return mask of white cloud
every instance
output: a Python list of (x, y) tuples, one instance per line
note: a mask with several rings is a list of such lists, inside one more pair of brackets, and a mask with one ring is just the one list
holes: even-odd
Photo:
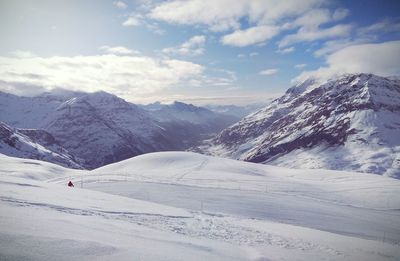
[(151, 31), (156, 34), (160, 35), (164, 35), (165, 34), (165, 30), (161, 29), (157, 23), (144, 22), (145, 25), (147, 29)]
[(118, 55), (136, 55), (140, 54), (140, 52), (136, 50), (132, 50), (128, 48), (121, 46), (115, 46), (113, 47), (106, 45), (99, 47), (99, 50), (103, 51), (106, 53)]
[(140, 14), (131, 14), (122, 24), (123, 26), (130, 27), (138, 26), (142, 24), (143, 16)]
[(305, 14), (299, 17), (292, 22), (285, 25), (285, 27), (289, 29), (303, 26), (306, 27), (317, 27), (322, 24), (326, 23), (332, 20), (331, 16), (331, 12), (327, 9), (315, 9), (309, 11)]
[(280, 49), (294, 43), (303, 42), (309, 42), (322, 39), (331, 39), (340, 37), (344, 37), (350, 34), (352, 26), (347, 24), (340, 24), (329, 27), (321, 28), (321, 25), (325, 24), (339, 21), (345, 18), (350, 12), (346, 9), (340, 8), (333, 11), (327, 9), (321, 8), (310, 10), (301, 16), (297, 18), (292, 22), (287, 23), (282, 26), (285, 29), (290, 29), (299, 28), (296, 33), (287, 35), (279, 42), (279, 47)]
[(400, 75), (399, 57), (400, 53), (400, 41), (392, 41), (388, 42), (371, 44), (364, 44), (348, 46), (327, 56), (326, 59), (327, 67), (321, 67), (316, 70), (303, 72), (293, 80), (295, 81), (303, 81), (310, 77), (313, 77), (324, 80), (341, 74), (350, 73), (371, 73), (385, 76)]
[(244, 4), (242, 0), (237, 1), (221, 0), (222, 1), (199, 0), (190, 0), (186, 1), (172, 1), (163, 3), (156, 6), (150, 13), (151, 18), (177, 24), (194, 25), (200, 24), (207, 25), (214, 31), (222, 31), (239, 28), (240, 25), (237, 19), (244, 14)]
[(121, 1), (115, 1), (114, 4), (117, 8), (124, 9), (128, 8), (127, 7), (127, 4), (125, 2)]
[(366, 43), (363, 39), (359, 39), (356, 41), (346, 38), (344, 39), (332, 40), (324, 42), (323, 46), (319, 49), (314, 52), (314, 56), (319, 57), (325, 56), (332, 53), (349, 46), (359, 44)]
[[(177, 24), (197, 26), (204, 26), (213, 31), (217, 32), (234, 31), (223, 36), (220, 41), (225, 45), (229, 45), (241, 47), (256, 44), (265, 44), (266, 40), (270, 39), (285, 30), (299, 28), (297, 32), (283, 38), (279, 45), (279, 50), (291, 44), (306, 41), (308, 42), (323, 39), (332, 39), (348, 35), (351, 29), (351, 25), (344, 24), (321, 28), (320, 25), (340, 21), (349, 15), (349, 10), (342, 8), (331, 10), (327, 9), (330, 5), (328, 0), (305, 0), (301, 1), (295, 0), (278, 1), (274, 0), (221, 0), (217, 1), (213, 0), (172, 0), (165, 2), (160, 2), (156, 3), (151, 7), (147, 17), (173, 24)], [(241, 22), (244, 18), (250, 25), (246, 28), (241, 28)], [(286, 21), (293, 21), (283, 24)]]
[(332, 16), (333, 20), (337, 21), (341, 20), (345, 18), (349, 15), (350, 11), (348, 9), (340, 8), (335, 10)]
[(365, 38), (369, 40), (376, 40), (379, 35), (381, 35), (391, 33), (400, 32), (400, 22), (399, 20), (389, 19), (387, 18), (368, 26), (362, 27), (357, 30), (357, 37), (364, 38)]
[(226, 35), (222, 37), (221, 42), (225, 45), (229, 45), (233, 46), (242, 47), (259, 43), (261, 43), (275, 36), (279, 31), (278, 27), (274, 26), (257, 26), (242, 30), (237, 30), (230, 34)]
[(259, 55), (259, 53), (257, 52), (252, 52), (248, 54), (244, 54), (242, 53), (237, 55), (238, 59), (239, 58), (254, 57)]
[(314, 52), (314, 55), (317, 57), (325, 56), (349, 46), (370, 43), (375, 42), (382, 37), (387, 34), (391, 34), (400, 32), (400, 21), (392, 19), (384, 19), (376, 23), (366, 26), (358, 28), (354, 31), (354, 35), (351, 37), (347, 37), (343, 39), (337, 39), (333, 40), (325, 41), (322, 47)]
[(128, 16), (128, 17), (122, 24), (123, 26), (128, 27), (144, 26), (146, 28), (150, 31), (156, 34), (161, 35), (165, 34), (165, 31), (159, 27), (158, 23), (150, 21), (148, 21), (144, 15), (139, 13), (133, 13)]
[(17, 50), (10, 53), (10, 54), (15, 57), (20, 58), (32, 58), (36, 56), (34, 53), (27, 51), (19, 50)]
[(273, 24), (283, 18), (301, 14), (317, 6), (323, 5), (326, 1), (322, 0), (305, 0), (301, 1), (295, 0), (278, 1), (274, 0), (217, 0), (188, 0), (184, 1), (178, 0), (173, 0), (156, 5), (151, 11), (149, 15), (151, 18), (177, 24), (192, 25), (206, 25), (210, 30), (217, 31), (224, 31), (234, 29), (239, 29), (240, 25), (240, 19), (247, 17), (249, 22), (253, 24), (263, 25), (268, 24)]
[(267, 75), (265, 76), (273, 75), (277, 73), (278, 73), (279, 69), (274, 68), (272, 69), (267, 69), (259, 72), (260, 75)]
[(223, 86), (227, 87), (227, 86), (231, 87), (233, 86), (237, 79), (236, 73), (232, 71), (224, 69), (214, 69), (208, 73), (210, 74), (208, 75), (203, 77), (202, 81), (203, 85), (208, 86)]
[(292, 29), (302, 27), (308, 28), (308, 30), (315, 29), (324, 24), (331, 22), (336, 22), (341, 20), (346, 17), (349, 13), (349, 10), (340, 8), (333, 11), (325, 8), (315, 8), (317, 9), (312, 9), (290, 22), (285, 23), (283, 26), (284, 29)]
[(162, 50), (164, 53), (171, 54), (176, 54), (184, 56), (195, 56), (200, 55), (204, 53), (204, 45), (206, 41), (206, 37), (203, 35), (197, 35), (190, 38), (190, 39), (179, 46), (175, 47), (165, 48)]
[(312, 28), (302, 27), (294, 34), (286, 35), (279, 43), (279, 49), (295, 43), (302, 42), (309, 42), (322, 39), (327, 39), (340, 37), (344, 37), (350, 34), (352, 27), (351, 25), (343, 24), (340, 24), (327, 28), (322, 29), (318, 28)]
[(300, 69), (304, 68), (305, 66), (306, 68), (306, 64), (299, 64), (295, 65), (295, 68)]
[(109, 54), (105, 55), (64, 57), (59, 56), (49, 57), (39, 57), (37, 56), (29, 58), (7, 57), (0, 57), (0, 88), (5, 89), (11, 92), (18, 92), (19, 88), (23, 85), (27, 88), (34, 88), (35, 86), (42, 89), (49, 90), (56, 88), (66, 88), (71, 90), (92, 92), (102, 90), (107, 91), (128, 99), (160, 91), (179, 84), (183, 84), (188, 81), (201, 77), (204, 69), (201, 65), (185, 61), (169, 59), (162, 59), (160, 60), (143, 56), (119, 56)]
[(278, 48), (277, 53), (284, 54), (290, 53), (294, 51), (295, 49), (295, 47), (291, 46), (293, 47), (290, 47), (282, 49), (279, 49)]

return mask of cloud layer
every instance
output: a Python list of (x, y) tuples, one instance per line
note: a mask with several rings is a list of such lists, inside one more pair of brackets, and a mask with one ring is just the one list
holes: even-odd
[(342, 74), (349, 73), (371, 73), (386, 76), (400, 75), (399, 56), (400, 58), (400, 41), (391, 41), (387, 42), (374, 44), (364, 44), (348, 46), (327, 56), (326, 61), (327, 66), (318, 68), (317, 70), (303, 72), (299, 76), (295, 78), (295, 81), (303, 81), (310, 77), (317, 78), (323, 80)]
[(102, 90), (110, 92), (128, 99), (162, 90), (174, 85), (180, 84), (201, 77), (204, 69), (203, 66), (190, 62), (172, 59), (158, 59), (142, 56), (119, 56), (112, 54), (105, 55), (64, 57), (57, 56), (45, 58), (46, 57), (29, 56), (0, 57), (0, 88), (6, 91), (14, 93), (18, 93), (23, 89), (25, 93), (33, 92), (34, 87), (40, 90), (50, 90), (56, 88), (66, 88), (72, 90), (92, 92)]
[[(345, 18), (349, 13), (348, 9), (339, 8), (335, 10), (329, 10), (323, 6), (329, 6), (329, 1), (323, 0), (302, 0), (304, 1), (292, 0), (281, 1), (273, 0), (221, 0), (217, 1), (211, 0), (174, 0), (157, 4), (148, 12), (147, 17), (173, 24), (197, 26), (205, 26), (209, 30), (213, 32), (225, 32), (220, 41), (225, 45), (240, 47), (263, 43), (284, 31), (297, 29), (297, 32), (286, 35), (279, 43), (279, 48), (282, 49), (291, 44), (300, 42), (341, 37), (349, 34), (352, 26), (345, 24), (340, 24), (321, 28), (320, 26), (328, 23), (337, 22)], [(243, 24), (242, 19), (248, 20), (247, 28), (242, 28)]]

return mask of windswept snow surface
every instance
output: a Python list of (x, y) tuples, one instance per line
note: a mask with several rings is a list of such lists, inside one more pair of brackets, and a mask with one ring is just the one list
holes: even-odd
[[(66, 169), (52, 164), (33, 160), (16, 159), (5, 156), (0, 156), (0, 260), (398, 260), (400, 256), (400, 181), (381, 176), (347, 172), (320, 170), (296, 170), (219, 158), (184, 152), (162, 152), (143, 155), (91, 171)], [(75, 183), (74, 189), (65, 185), (70, 179)]]

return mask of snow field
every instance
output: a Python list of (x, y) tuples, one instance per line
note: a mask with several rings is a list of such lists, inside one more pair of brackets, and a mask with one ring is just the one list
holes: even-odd
[[(400, 203), (397, 196), (400, 190), (400, 181), (376, 175), (322, 170), (299, 170), (247, 163), (183, 152), (167, 152), (147, 154), (91, 171), (70, 170), (48, 163), (33, 160), (15, 159), (1, 155), (0, 176), (0, 260), (72, 260), (201, 260), (397, 260), (400, 256)], [(70, 188), (65, 185), (72, 179), (76, 187)]]

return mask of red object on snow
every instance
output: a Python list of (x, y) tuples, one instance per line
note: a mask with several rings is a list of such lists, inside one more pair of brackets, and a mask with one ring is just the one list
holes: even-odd
[(68, 186), (70, 187), (74, 187), (73, 183), (71, 182), (73, 181), (69, 181)]

